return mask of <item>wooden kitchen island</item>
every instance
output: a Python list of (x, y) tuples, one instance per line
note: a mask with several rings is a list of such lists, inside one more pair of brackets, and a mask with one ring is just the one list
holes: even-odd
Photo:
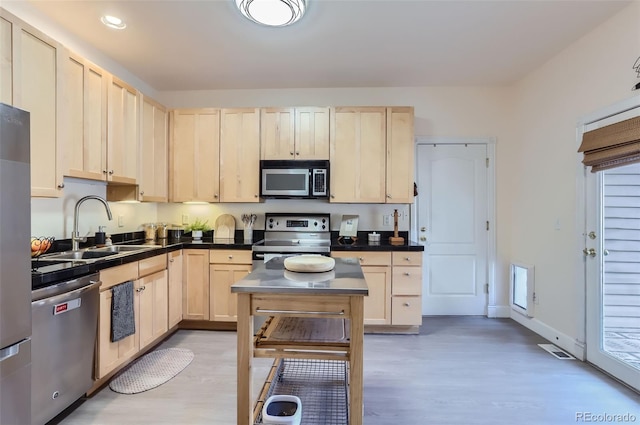
[[(335, 412), (325, 412), (332, 420), (321, 423), (363, 425), (363, 297), (369, 293), (359, 262), (354, 258), (337, 259), (334, 270), (322, 273), (296, 273), (284, 269), (283, 258), (274, 258), (268, 262), (255, 265), (251, 273), (231, 287), (231, 291), (238, 294), (237, 353), (237, 425), (248, 425), (261, 422), (261, 407), (269, 395), (278, 393), (277, 389), (287, 378), (287, 373), (303, 373), (294, 378), (301, 385), (285, 387), (287, 393), (300, 391), (301, 405), (304, 424), (309, 415), (324, 415), (316, 409), (332, 409), (326, 402), (319, 404), (308, 398), (305, 388), (324, 387), (322, 374), (327, 371), (333, 375), (329, 379), (335, 387), (335, 370), (345, 370), (337, 375), (343, 376), (344, 410), (344, 419), (333, 419)], [(254, 399), (252, 392), (252, 361), (253, 357), (273, 357), (276, 361), (258, 398)], [(254, 315), (268, 318), (263, 324), (254, 334)], [(335, 393), (330, 395), (335, 400)]]

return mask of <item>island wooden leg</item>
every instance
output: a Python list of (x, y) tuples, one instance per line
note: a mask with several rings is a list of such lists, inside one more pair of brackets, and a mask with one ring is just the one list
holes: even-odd
[(349, 388), (350, 394), (350, 407), (349, 412), (350, 418), (349, 425), (363, 425), (363, 353), (364, 331), (363, 317), (364, 313), (364, 298), (361, 296), (351, 296), (351, 320), (350, 361), (350, 384)]
[(237, 304), (237, 425), (251, 425), (253, 422), (253, 410), (252, 405), (253, 401), (252, 390), (252, 371), (251, 366), (253, 355), (253, 319), (251, 315), (250, 304), (251, 294), (245, 293), (238, 293)]

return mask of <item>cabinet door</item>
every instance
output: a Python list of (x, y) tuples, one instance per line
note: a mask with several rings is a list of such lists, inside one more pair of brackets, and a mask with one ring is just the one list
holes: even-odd
[(169, 282), (168, 315), (168, 327), (172, 328), (182, 320), (182, 315), (183, 299), (182, 295), (183, 291), (182, 284), (182, 271), (183, 267), (182, 260), (183, 258), (181, 250), (169, 253), (168, 274)]
[(66, 142), (64, 160), (65, 166), (63, 174), (68, 176), (96, 180), (106, 180), (107, 176), (106, 151), (107, 125), (107, 75), (103, 70), (91, 64), (73, 53), (67, 53), (65, 57), (65, 62), (63, 71), (63, 84), (65, 95), (65, 107), (60, 111), (62, 131)]
[(209, 251), (204, 249), (188, 249), (183, 251), (183, 319), (188, 320), (209, 320)]
[(261, 111), (261, 120), (260, 124), (261, 132), (260, 144), (261, 154), (261, 159), (267, 160), (296, 159), (295, 152), (294, 139), (295, 135), (294, 120), (294, 108), (263, 108)]
[(295, 108), (295, 158), (306, 160), (329, 160), (330, 130), (330, 108), (326, 107), (303, 107), (301, 108)]
[(170, 115), (170, 142), (169, 167), (170, 171), (169, 180), (171, 202), (187, 202), (191, 201), (218, 202), (220, 190), (219, 183), (219, 175), (220, 113), (219, 109), (201, 109), (173, 110)]
[(139, 200), (151, 202), (167, 202), (168, 198), (168, 119), (166, 108), (149, 98), (143, 96), (141, 104), (140, 147), (140, 165)]
[(338, 107), (332, 109), (332, 135), (330, 147), (331, 174), (330, 195), (330, 202), (367, 203), (385, 203), (386, 119), (386, 108), (365, 107), (359, 108)]
[(137, 283), (137, 289), (139, 296), (139, 319), (140, 349), (142, 349), (165, 333), (168, 328), (168, 288), (167, 271), (164, 270), (140, 279)]
[(386, 172), (386, 194), (388, 203), (413, 203), (414, 193), (414, 111), (412, 107), (394, 107), (387, 109), (387, 134), (386, 143), (387, 149)]
[(139, 323), (138, 319), (139, 315), (138, 300), (137, 295), (134, 299), (134, 313), (136, 317), (136, 333), (125, 338), (117, 342), (111, 342), (111, 316), (112, 294), (111, 290), (100, 291), (100, 307), (99, 316), (98, 341), (98, 355), (96, 367), (96, 379), (104, 377), (121, 364), (138, 352), (139, 342)]
[(60, 139), (58, 136), (57, 113), (63, 106), (58, 90), (58, 72), (61, 62), (61, 50), (56, 42), (35, 30), (25, 26), (18, 29), (13, 48), (16, 60), (14, 80), (14, 105), (30, 112), (31, 162), (31, 196), (36, 197), (60, 197), (63, 189)]
[(108, 180), (116, 183), (137, 184), (138, 162), (138, 133), (139, 129), (138, 110), (138, 95), (135, 89), (115, 77), (111, 77), (108, 94), (108, 113), (107, 166)]
[(259, 169), (260, 147), (260, 120), (259, 109), (223, 109), (221, 114), (220, 163), (220, 198), (222, 202), (259, 202)]
[(387, 325), (391, 324), (391, 276), (390, 267), (367, 266), (362, 268), (369, 292), (368, 296), (364, 297), (364, 324), (369, 325)]
[(13, 24), (6, 19), (0, 16), (0, 102), (13, 106), (13, 51), (12, 47), (13, 43)]
[(210, 303), (210, 320), (215, 321), (237, 321), (237, 294), (231, 292), (231, 286), (251, 272), (251, 265), (210, 264), (210, 292), (211, 296)]

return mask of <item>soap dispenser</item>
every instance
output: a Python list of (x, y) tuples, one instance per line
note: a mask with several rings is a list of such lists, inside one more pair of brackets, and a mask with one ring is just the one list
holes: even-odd
[(95, 242), (96, 246), (104, 246), (106, 242), (106, 236), (104, 230), (105, 230), (105, 226), (99, 226), (98, 228), (98, 232), (95, 233)]

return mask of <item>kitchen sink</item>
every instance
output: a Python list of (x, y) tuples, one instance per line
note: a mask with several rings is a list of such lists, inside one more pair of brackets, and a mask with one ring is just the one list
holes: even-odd
[(103, 258), (127, 255), (152, 249), (154, 248), (153, 246), (141, 245), (114, 245), (98, 248), (92, 248), (76, 251), (69, 251), (56, 253), (40, 256), (39, 261), (72, 261), (93, 262)]

